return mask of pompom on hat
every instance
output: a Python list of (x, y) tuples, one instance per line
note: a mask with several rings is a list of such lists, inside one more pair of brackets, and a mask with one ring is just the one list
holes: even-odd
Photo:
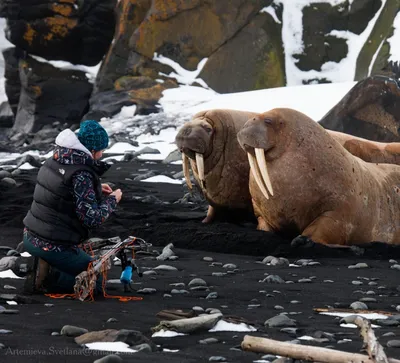
[(108, 135), (106, 131), (97, 121), (91, 120), (86, 120), (80, 124), (80, 128), (77, 136), (80, 142), (90, 151), (99, 151), (103, 150), (107, 148), (109, 143), (109, 139)]

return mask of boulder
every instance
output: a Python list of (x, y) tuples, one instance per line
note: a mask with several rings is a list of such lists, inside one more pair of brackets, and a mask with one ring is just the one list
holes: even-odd
[(10, 128), (13, 126), (14, 120), (14, 115), (9, 104), (9, 102), (5, 101), (0, 104), (0, 128)]
[(57, 121), (67, 126), (72, 124), (79, 123), (83, 115), (87, 112), (89, 101), (93, 86), (89, 81), (84, 71), (73, 69), (61, 69), (54, 66), (39, 58), (27, 57), (25, 60), (21, 59), (19, 63), (20, 78), (22, 86), (17, 115), (15, 121), (12, 132), (14, 135), (21, 134), (35, 133), (41, 129), (44, 125), (51, 125)]
[(6, 38), (13, 44), (31, 54), (54, 60), (64, 60), (76, 64), (81, 64), (93, 66), (99, 63), (110, 46), (113, 37), (115, 25), (115, 15), (114, 10), (118, 0), (66, 0), (62, 1), (42, 0), (2, 0), (0, 4), (0, 17), (7, 18)]
[[(400, 73), (396, 74), (392, 73), (391, 77), (388, 71), (386, 74), (372, 76), (360, 81), (344, 96), (342, 100), (325, 115), (319, 122), (324, 128), (345, 133), (379, 142), (400, 142), (400, 83), (398, 80)], [(393, 65), (393, 71), (399, 71), (398, 66)]]
[(268, 12), (257, 15), (233, 37), (215, 51), (208, 59), (204, 67), (199, 76), (209, 87), (218, 92), (226, 93), (278, 87), (282, 87), (286, 85), (285, 74), (285, 66), (281, 36), (281, 27)]

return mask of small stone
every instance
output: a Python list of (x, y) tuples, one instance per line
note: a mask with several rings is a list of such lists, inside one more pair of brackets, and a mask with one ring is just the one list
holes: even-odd
[(173, 296), (170, 294), (165, 293), (163, 296), (165, 298), (170, 298)]
[(172, 283), (169, 285), (177, 288), (184, 288), (186, 286), (185, 283)]
[(1, 310), (0, 308), (0, 314), (19, 314), (19, 310), (13, 309), (5, 309)]
[(203, 260), (207, 262), (212, 262), (213, 260), (213, 258), (211, 257), (203, 257)]
[(316, 261), (312, 261), (308, 263), (307, 262), (307, 266), (314, 266), (321, 265), (321, 263)]
[(390, 267), (393, 269), (395, 269), (400, 270), (400, 265), (399, 264), (395, 264)]
[(296, 300), (293, 300), (289, 302), (292, 304), (301, 304), (301, 302)]
[(396, 307), (396, 311), (400, 312), (400, 305), (397, 305)]
[(374, 298), (370, 297), (362, 297), (364, 298), (360, 298), (359, 301), (362, 302), (368, 303), (369, 302), (376, 302), (378, 301)]
[(266, 257), (262, 260), (263, 265), (264, 264), (268, 264), (274, 259), (276, 258), (273, 256), (268, 256)]
[(191, 280), (188, 285), (191, 286), (207, 286), (206, 280), (205, 282), (204, 280), (200, 278), (196, 278), (192, 280)]
[(361, 281), (355, 280), (351, 282), (353, 283), (351, 284), (356, 285), (361, 285), (364, 283)]
[(153, 294), (157, 292), (158, 291), (154, 288), (145, 288), (138, 290), (137, 293), (146, 294)]
[(176, 267), (168, 265), (160, 265), (156, 267), (155, 266), (154, 270), (171, 271), (177, 271), (178, 269)]
[(119, 355), (115, 354), (110, 354), (94, 361), (93, 363), (119, 363), (123, 362), (123, 360)]
[(334, 281), (332, 280), (323, 280), (324, 283), (334, 283)]
[(50, 303), (45, 303), (44, 306), (48, 307), (52, 307), (55, 305)]
[(191, 309), (194, 311), (200, 313), (204, 312), (204, 309), (202, 307), (198, 306), (195, 306)]
[(289, 261), (285, 258), (273, 258), (270, 262), (271, 265), (274, 266), (282, 266), (287, 265), (287, 266), (289, 265)]
[(390, 258), (389, 263), (393, 264), (397, 264), (399, 262), (395, 261), (397, 260), (391, 259)]
[(60, 333), (58, 332), (53, 332), (52, 331), (51, 336), (60, 336)]
[(188, 294), (190, 293), (186, 290), (184, 290), (172, 289), (171, 292), (172, 295), (183, 294)]
[(274, 355), (268, 354), (267, 355), (263, 355), (261, 358), (261, 360), (271, 361), (272, 363), (272, 361), (277, 359), (278, 358)]
[(350, 305), (350, 307), (351, 309), (356, 310), (368, 310), (368, 306), (365, 303), (358, 301), (354, 302)]
[(388, 341), (386, 345), (388, 346), (386, 347), (396, 348), (400, 348), (400, 340), (392, 340)]
[(395, 336), (397, 335), (393, 332), (389, 332), (385, 333), (381, 336), (384, 337), (388, 337)]
[(313, 281), (311, 279), (303, 278), (304, 279), (299, 279), (298, 282), (301, 283), (310, 283)]
[(216, 292), (212, 292), (208, 294), (206, 298), (207, 299), (214, 299), (218, 298), (218, 293)]
[(223, 265), (223, 268), (233, 270), (231, 269), (235, 269), (238, 267), (234, 264), (228, 264), (230, 263)]
[(10, 330), (4, 329), (0, 329), (0, 334), (10, 334), (13, 332)]
[(284, 307), (279, 305), (275, 305), (274, 308), (274, 309), (279, 310), (284, 310)]
[(286, 282), (280, 277), (281, 276), (276, 275), (270, 275), (265, 278), (261, 282), (272, 283), (281, 284)]
[(268, 327), (292, 327), (296, 326), (296, 322), (292, 319), (288, 318), (287, 316), (282, 314), (283, 315), (278, 315), (269, 319), (266, 321), (265, 321), (264, 325)]
[(0, 179), (6, 178), (7, 177), (11, 177), (11, 173), (8, 171), (4, 170), (0, 170)]
[(210, 337), (212, 338), (207, 338), (199, 341), (199, 344), (209, 345), (210, 344), (218, 343), (220, 341), (216, 338), (214, 338)]
[(0, 187), (1, 187), (5, 188), (10, 189), (16, 186), (17, 184), (15, 180), (9, 177), (6, 177), (0, 180)]
[(227, 275), (227, 273), (223, 272), (214, 272), (213, 271), (212, 276), (219, 277), (221, 277)]
[(369, 266), (365, 263), (356, 263), (358, 264), (348, 266), (349, 269), (359, 269), (368, 268)]
[(378, 283), (373, 281), (371, 281), (367, 284), (370, 286), (374, 286), (378, 285)]
[(289, 327), (285, 328), (282, 328), (280, 331), (280, 332), (290, 334), (288, 335), (296, 336), (297, 332), (297, 328), (294, 328)]
[(115, 318), (110, 318), (105, 322), (110, 323), (117, 322), (119, 321)]
[(370, 290), (366, 292), (366, 295), (375, 295), (376, 293), (374, 291)]
[(221, 362), (225, 362), (226, 360), (226, 358), (221, 356), (211, 356), (209, 359), (209, 361)]
[(75, 337), (79, 336), (88, 332), (88, 330), (84, 328), (79, 327), (70, 325), (66, 325), (62, 327), (60, 334), (63, 335), (70, 337)]
[(9, 285), (4, 285), (4, 289), (11, 289), (15, 290), (16, 288), (16, 287)]

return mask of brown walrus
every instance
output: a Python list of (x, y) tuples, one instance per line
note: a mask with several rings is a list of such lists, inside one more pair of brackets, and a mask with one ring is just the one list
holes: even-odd
[(400, 165), (400, 142), (383, 143), (370, 140), (335, 131), (327, 130), (328, 133), (334, 138), (347, 150), (352, 154), (367, 162), (396, 164)]
[[(183, 156), (183, 168), (186, 181), (190, 190), (192, 187), (189, 175), (189, 160), (194, 176), (210, 205), (204, 223), (209, 223), (215, 218), (216, 209), (241, 210), (245, 213), (253, 213), (251, 198), (248, 188), (248, 180), (250, 167), (246, 156), (237, 140), (237, 133), (249, 118), (259, 115), (259, 113), (221, 109), (216, 109), (199, 112), (181, 128), (176, 137), (176, 143)], [(396, 163), (400, 165), (400, 143), (379, 143), (334, 131), (326, 130), (330, 135), (341, 143), (348, 151), (364, 160), (379, 163)]]
[(277, 108), (254, 117), (247, 122), (238, 134), (238, 141), (250, 160), (251, 168), (249, 187), (255, 211), (263, 230), (281, 233), (295, 240), (304, 240), (331, 245), (349, 245), (376, 242), (383, 242), (389, 244), (400, 244), (400, 166), (389, 164), (375, 164), (366, 162), (351, 154), (320, 125), (305, 115), (292, 109)]
[(248, 188), (249, 166), (246, 154), (241, 149), (237, 140), (237, 133), (249, 118), (256, 116), (259, 113), (222, 109), (214, 109), (196, 113), (189, 122), (185, 123), (176, 136), (175, 142), (182, 153), (184, 174), (189, 190), (192, 186), (189, 175), (189, 160), (195, 178), (200, 186), (205, 197), (209, 203), (207, 215), (203, 222), (207, 223), (212, 221), (218, 209), (237, 210), (249, 215), (253, 215), (251, 199)]

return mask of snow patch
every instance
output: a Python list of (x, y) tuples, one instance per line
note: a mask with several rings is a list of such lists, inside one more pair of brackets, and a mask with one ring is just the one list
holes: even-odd
[(161, 183), (179, 184), (182, 184), (183, 180), (184, 179), (180, 180), (173, 179), (164, 175), (158, 175), (140, 181), (144, 182)]
[(0, 271), (0, 278), (8, 278), (23, 279), (23, 277), (20, 277), (15, 274), (11, 269), (8, 269), (10, 270)]
[(93, 343), (89, 343), (85, 344), (86, 346), (89, 350), (96, 350), (110, 352), (117, 352), (132, 353), (136, 353), (137, 351), (130, 348), (129, 349), (129, 345), (123, 342), (95, 342)]
[(248, 325), (244, 323), (237, 324), (228, 322), (223, 320), (219, 320), (215, 326), (211, 329), (210, 328), (209, 332), (218, 332), (222, 331), (237, 332), (253, 332), (258, 330), (252, 326)]
[(174, 331), (166, 330), (161, 329), (160, 331), (153, 333), (152, 337), (159, 337), (166, 338), (180, 336), (186, 335), (187, 334), (179, 333)]

